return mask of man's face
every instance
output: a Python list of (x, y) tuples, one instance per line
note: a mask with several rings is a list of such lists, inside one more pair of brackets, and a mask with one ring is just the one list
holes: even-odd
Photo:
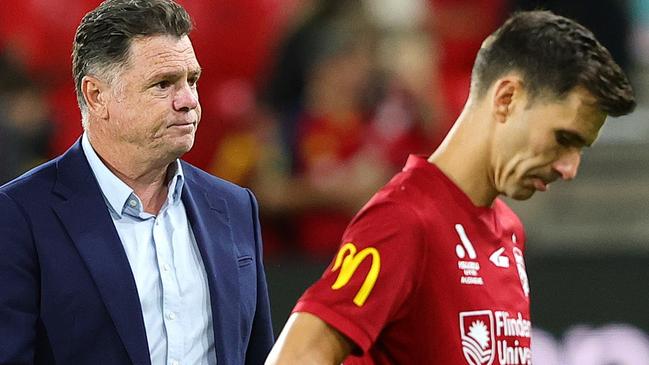
[(201, 72), (190, 39), (186, 36), (178, 38), (171, 36), (152, 36), (134, 39), (131, 44), (127, 64), (117, 75), (110, 87), (108, 107), (108, 120), (102, 122), (106, 132), (118, 145), (126, 144), (136, 148), (142, 157), (156, 159), (163, 161), (176, 159), (192, 148), (194, 142), (196, 129), (201, 118), (201, 109), (198, 99), (197, 82)]
[(516, 200), (524, 200), (530, 198), (537, 190), (545, 191), (550, 183), (558, 179), (571, 180), (576, 176), (583, 148), (593, 145), (607, 116), (594, 106), (594, 98), (585, 90), (577, 88), (561, 100), (536, 100), (530, 106), (524, 99), (503, 125), (497, 136), (493, 154), (494, 180), (497, 191)]

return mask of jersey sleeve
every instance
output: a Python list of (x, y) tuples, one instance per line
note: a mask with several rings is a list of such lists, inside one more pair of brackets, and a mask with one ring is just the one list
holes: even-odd
[(407, 299), (417, 285), (419, 269), (422, 265), (423, 255), (422, 235), (416, 214), (407, 206), (391, 201), (382, 201), (375, 204), (370, 203), (353, 219), (344, 234), (339, 251), (320, 279), (303, 294), (293, 312), (307, 312), (315, 315), (340, 332), (356, 344), (358, 351), (367, 352), (383, 329), (403, 311)]

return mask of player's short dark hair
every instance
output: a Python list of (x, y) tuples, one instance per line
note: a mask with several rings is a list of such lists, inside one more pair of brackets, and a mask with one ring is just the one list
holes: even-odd
[(127, 61), (131, 43), (134, 38), (158, 35), (171, 35), (179, 37), (189, 34), (192, 29), (192, 20), (184, 8), (172, 0), (105, 0), (96, 8), (85, 15), (77, 29), (74, 39), (72, 57), (74, 81), (79, 105), (83, 111), (86, 106), (81, 90), (81, 81), (85, 75), (104, 72), (115, 67), (124, 66)]
[(472, 92), (476, 92), (481, 98), (497, 79), (509, 71), (519, 72), (523, 78), (525, 88), (532, 100), (539, 96), (558, 98), (563, 97), (577, 87), (583, 87), (594, 96), (598, 107), (609, 115), (617, 116), (630, 113), (636, 105), (634, 94), (628, 79), (620, 67), (612, 58), (608, 50), (597, 41), (592, 32), (576, 22), (548, 11), (538, 11), (517, 12), (487, 39), (478, 53), (473, 69), (472, 78)]

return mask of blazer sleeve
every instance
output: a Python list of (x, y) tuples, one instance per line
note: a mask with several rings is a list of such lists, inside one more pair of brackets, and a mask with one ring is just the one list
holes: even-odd
[(5, 192), (0, 192), (0, 364), (33, 364), (36, 343), (36, 335), (39, 313), (39, 268), (31, 232), (31, 224), (24, 210), (10, 197)]
[(248, 190), (252, 208), (255, 242), (256, 248), (257, 292), (257, 299), (251, 334), (246, 351), (246, 356), (245, 363), (248, 365), (254, 365), (263, 364), (274, 342), (267, 285), (263, 262), (263, 257), (262, 242), (258, 212), (258, 205), (253, 194)]

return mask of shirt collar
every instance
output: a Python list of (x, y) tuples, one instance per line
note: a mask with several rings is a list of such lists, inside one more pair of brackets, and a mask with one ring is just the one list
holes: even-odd
[(168, 195), (167, 199), (170, 204), (176, 205), (180, 202), (182, 191), (184, 184), (184, 175), (183, 171), (182, 166), (178, 158), (168, 171), (168, 174), (174, 174), (168, 185)]
[[(82, 149), (88, 161), (92, 171), (95, 176), (106, 201), (110, 209), (120, 217), (124, 209), (126, 209), (128, 201), (131, 196), (136, 197), (134, 190), (112, 173), (95, 152), (88, 138), (87, 133), (83, 133), (81, 144), (82, 144)], [(184, 181), (184, 175), (180, 161), (178, 159), (170, 167), (168, 171), (169, 176), (173, 175), (168, 184), (168, 193), (167, 200), (169, 204), (177, 205), (180, 200)]]

